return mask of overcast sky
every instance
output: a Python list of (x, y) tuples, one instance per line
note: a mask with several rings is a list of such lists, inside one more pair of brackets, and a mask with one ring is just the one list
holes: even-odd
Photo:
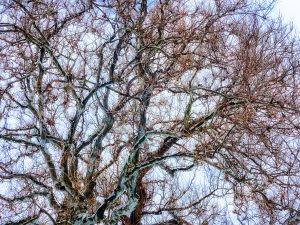
[(298, 32), (300, 33), (300, 0), (279, 0), (276, 10), (280, 11), (281, 15), (282, 15), (285, 22), (293, 22), (294, 25)]

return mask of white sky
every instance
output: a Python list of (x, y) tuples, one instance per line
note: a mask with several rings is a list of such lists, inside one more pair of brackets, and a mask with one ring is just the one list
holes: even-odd
[(278, 0), (278, 3), (276, 9), (277, 10), (279, 11), (283, 18), (286, 23), (292, 22), (294, 25), (297, 31), (300, 32), (300, 0)]

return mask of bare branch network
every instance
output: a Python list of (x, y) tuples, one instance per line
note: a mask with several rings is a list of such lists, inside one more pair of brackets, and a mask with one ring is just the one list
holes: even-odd
[(77, 225), (110, 224), (134, 225), (255, 224), (297, 224), (300, 220), (300, 110), (300, 88), (299, 40), (291, 28), (269, 15), (275, 2), (246, 0), (22, 0), (1, 0), (0, 7), (0, 224), (72, 224)]

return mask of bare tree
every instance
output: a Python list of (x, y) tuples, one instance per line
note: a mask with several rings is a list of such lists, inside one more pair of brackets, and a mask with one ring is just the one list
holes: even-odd
[(300, 219), (300, 138), (300, 110), (299, 42), (290, 27), (282, 24), (281, 19), (272, 19), (269, 14), (275, 3), (244, 0), (213, 0), (207, 1), (175, 0), (2, 0), (0, 4), (0, 84), (0, 218), (1, 224), (119, 224), (129, 225), (148, 224), (157, 225), (170, 224), (296, 224)]

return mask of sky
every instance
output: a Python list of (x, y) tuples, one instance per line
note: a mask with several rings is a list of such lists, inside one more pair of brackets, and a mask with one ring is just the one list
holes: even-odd
[(279, 11), (282, 16), (284, 21), (287, 23), (292, 22), (294, 25), (297, 31), (300, 33), (300, 0), (278, 0), (278, 3), (275, 9), (275, 11)]

